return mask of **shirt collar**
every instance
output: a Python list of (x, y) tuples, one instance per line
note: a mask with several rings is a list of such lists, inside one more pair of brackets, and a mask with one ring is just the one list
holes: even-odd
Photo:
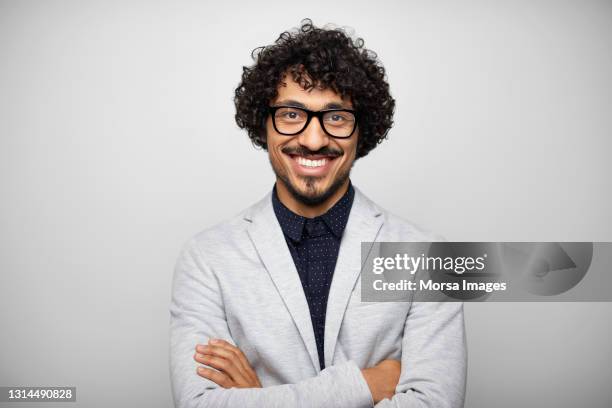
[[(325, 213), (312, 219), (321, 218), (332, 233), (339, 239), (340, 239), (346, 226), (354, 198), (355, 192), (353, 187), (349, 180), (349, 187), (344, 195)], [(274, 185), (272, 197), (274, 211), (282, 229), (284, 234), (296, 242), (300, 242), (304, 233), (304, 227), (308, 218), (296, 214), (290, 210), (279, 200), (275, 186)]]

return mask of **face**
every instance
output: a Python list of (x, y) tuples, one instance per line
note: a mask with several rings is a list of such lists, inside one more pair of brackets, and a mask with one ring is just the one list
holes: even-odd
[[(317, 205), (324, 202), (346, 183), (356, 156), (358, 129), (348, 138), (340, 139), (329, 136), (323, 129), (320, 122), (314, 117), (302, 132), (293, 136), (281, 135), (275, 129), (270, 115), (266, 122), (267, 142), (270, 161), (277, 178), (298, 201), (308, 205)], [(278, 96), (270, 102), (270, 106), (296, 106), (315, 111), (330, 109), (354, 109), (349, 98), (343, 99), (332, 90), (314, 88), (305, 90), (292, 80), (290, 76), (285, 76), (278, 88)]]

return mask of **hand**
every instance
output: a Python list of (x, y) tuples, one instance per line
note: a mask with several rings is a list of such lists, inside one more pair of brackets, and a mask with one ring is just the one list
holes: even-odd
[(194, 360), (199, 363), (212, 367), (216, 370), (200, 366), (197, 369), (197, 374), (214, 382), (224, 388), (260, 388), (262, 387), (258, 377), (242, 351), (238, 348), (223, 340), (214, 339), (209, 341), (207, 345), (197, 345)]
[(390, 398), (395, 394), (395, 390), (399, 380), (401, 369), (401, 363), (396, 360), (384, 360), (374, 367), (361, 370), (364, 377), (369, 387), (375, 404), (386, 398)]

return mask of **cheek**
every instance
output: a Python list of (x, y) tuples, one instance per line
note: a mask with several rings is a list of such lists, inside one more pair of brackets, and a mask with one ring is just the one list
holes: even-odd
[(270, 118), (267, 119), (265, 130), (265, 135), (264, 135), (267, 145), (270, 150), (276, 149), (279, 142), (279, 138), (274, 129)]
[(356, 156), (357, 143), (353, 143), (348, 146), (344, 146), (344, 151), (345, 163), (342, 165), (349, 166), (350, 166), (353, 161), (355, 160)]
[(276, 163), (281, 164), (283, 163), (282, 156), (277, 146), (269, 146), (269, 154), (270, 160)]
[(288, 163), (287, 162), (287, 156), (282, 153), (281, 150), (283, 146), (282, 142), (280, 142), (272, 135), (268, 135), (268, 150), (269, 160), (278, 167), (279, 166), (283, 167), (287, 167)]
[(275, 157), (280, 157), (281, 153), (281, 142), (278, 138), (273, 135), (268, 133), (267, 140), (267, 147), (270, 154)]

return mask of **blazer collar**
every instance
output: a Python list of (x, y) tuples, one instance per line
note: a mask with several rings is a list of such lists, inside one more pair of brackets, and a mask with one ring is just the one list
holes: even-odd
[[(305, 347), (309, 353), (315, 370), (320, 371), (315, 339), (308, 304), (295, 266), (272, 206), (271, 191), (261, 200), (246, 211), (243, 219), (249, 223), (247, 229), (249, 236), (287, 309), (292, 317)], [(350, 296), (362, 269), (361, 252), (362, 242), (374, 242), (383, 223), (382, 211), (357, 188), (353, 186), (355, 193), (353, 205), (345, 228), (331, 285), (327, 308), (324, 344), (325, 365), (330, 366), (333, 360), (339, 331)]]

